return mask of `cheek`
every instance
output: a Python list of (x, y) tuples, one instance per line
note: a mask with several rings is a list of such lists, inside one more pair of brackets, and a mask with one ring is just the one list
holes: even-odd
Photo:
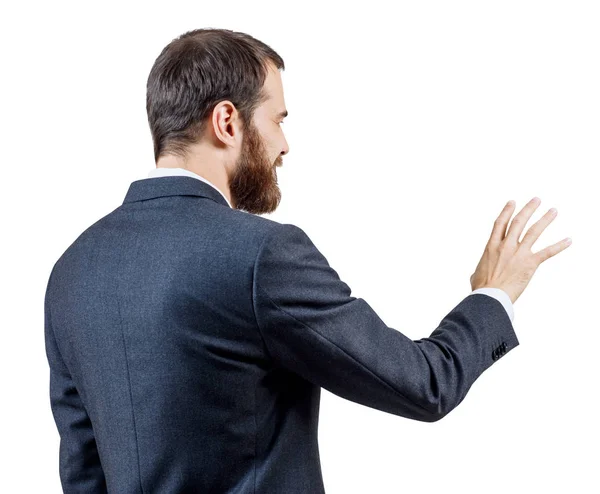
[(270, 157), (275, 153), (276, 145), (281, 136), (280, 136), (278, 131), (275, 132), (268, 133), (264, 133), (262, 140), (265, 153)]

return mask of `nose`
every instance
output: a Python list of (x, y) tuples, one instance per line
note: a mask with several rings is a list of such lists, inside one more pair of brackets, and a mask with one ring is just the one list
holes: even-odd
[(286, 139), (284, 137), (284, 146), (281, 152), (281, 156), (282, 156), (286, 155), (289, 151), (289, 146)]

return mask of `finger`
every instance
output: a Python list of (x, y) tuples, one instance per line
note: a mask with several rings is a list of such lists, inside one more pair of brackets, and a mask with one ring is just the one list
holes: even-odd
[(567, 237), (561, 241), (558, 242), (534, 254), (534, 258), (535, 258), (538, 265), (559, 253), (571, 245), (571, 239)]
[(511, 240), (517, 243), (526, 224), (535, 210), (536, 210), (541, 201), (538, 197), (533, 197), (513, 219), (507, 233), (506, 238)]
[(496, 245), (500, 243), (504, 238), (506, 233), (506, 229), (511, 216), (514, 211), (515, 202), (510, 199), (504, 207), (502, 211), (496, 220), (495, 220), (492, 232), (490, 236), (489, 243)]
[(532, 226), (528, 230), (523, 238), (520, 245), (527, 248), (531, 248), (532, 246), (537, 240), (541, 234), (547, 227), (555, 218), (557, 214), (557, 210), (553, 208), (548, 210), (545, 215), (541, 218)]

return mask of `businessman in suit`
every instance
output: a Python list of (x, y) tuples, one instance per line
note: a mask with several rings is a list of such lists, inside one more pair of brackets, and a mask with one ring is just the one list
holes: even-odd
[(147, 107), (157, 166), (147, 177), (132, 182), (121, 205), (86, 229), (64, 252), (51, 269), (45, 296), (45, 342), (50, 371), (50, 406), (60, 435), (59, 474), (65, 493), (233, 493), (316, 494), (324, 492), (317, 438), (321, 387), (349, 400), (411, 420), (437, 422), (460, 404), (477, 377), (519, 344), (512, 324), (513, 306), (539, 264), (567, 247), (564, 240), (535, 254), (529, 249), (554, 216), (549, 212), (518, 239), (539, 201), (536, 197), (519, 212), (506, 231), (515, 206), (511, 200), (498, 217), (483, 255), (471, 279), (472, 292), (455, 306), (428, 337), (413, 340), (385, 324), (364, 299), (355, 297), (302, 229), (259, 216), (276, 209), (281, 197), (275, 173), (289, 149), (280, 125), (286, 114), (280, 75), (284, 62), (270, 47), (247, 35), (223, 29), (193, 30), (172, 41), (158, 57), (148, 78)]

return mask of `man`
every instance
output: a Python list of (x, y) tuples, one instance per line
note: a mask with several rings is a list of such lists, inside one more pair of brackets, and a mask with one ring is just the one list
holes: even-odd
[(317, 438), (321, 386), (349, 400), (405, 418), (429, 422), (438, 421), (459, 405), (478, 376), (519, 343), (512, 324), (512, 306), (540, 263), (567, 247), (563, 241), (532, 255), (530, 247), (553, 217), (549, 212), (518, 241), (526, 222), (538, 205), (537, 197), (518, 214), (506, 231), (515, 204), (509, 201), (496, 222), (483, 256), (470, 280), (474, 291), (445, 316), (429, 337), (413, 340), (385, 324), (364, 299), (356, 298), (301, 228), (258, 216), (275, 210), (281, 198), (276, 172), (289, 148), (280, 125), (287, 114), (280, 75), (284, 62), (271, 48), (246, 34), (220, 29), (191, 30), (170, 43), (157, 58), (147, 82), (147, 108), (157, 168), (149, 176), (131, 183), (122, 205), (89, 227), (73, 242), (52, 267), (45, 298), (45, 341), (50, 370), (50, 404), (60, 436), (60, 478), (65, 493), (324, 493)]

